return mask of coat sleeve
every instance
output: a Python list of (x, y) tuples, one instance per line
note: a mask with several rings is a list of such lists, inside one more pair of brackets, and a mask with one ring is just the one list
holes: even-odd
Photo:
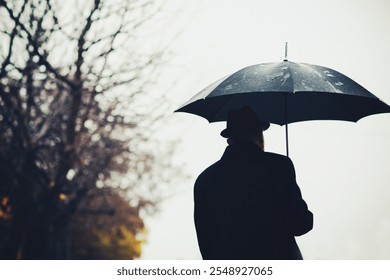
[(296, 177), (295, 170), (294, 166), (291, 160), (287, 157), (286, 164), (286, 168), (285, 185), (287, 188), (285, 197), (287, 206), (286, 213), (286, 218), (290, 229), (295, 236), (299, 236), (304, 234), (310, 231), (313, 227), (313, 215), (311, 211), (309, 211), (308, 207), (302, 196), (300, 189), (296, 181)]
[(209, 227), (208, 228), (207, 201), (207, 195), (204, 194), (205, 179), (201, 174), (197, 179), (195, 183), (194, 190), (194, 219), (199, 248), (203, 259), (211, 259), (211, 251), (210, 236), (208, 231)]

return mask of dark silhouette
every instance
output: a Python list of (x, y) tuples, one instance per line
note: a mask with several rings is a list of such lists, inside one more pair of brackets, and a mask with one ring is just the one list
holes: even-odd
[(203, 259), (303, 259), (294, 237), (305, 234), (313, 228), (313, 215), (302, 198), (300, 190), (296, 182), (294, 165), (288, 157), (263, 151), (263, 131), (268, 128), (270, 124), (258, 120), (254, 112), (249, 107), (245, 107), (239, 111), (231, 111), (228, 117), (226, 129), (221, 132), (221, 136), (228, 138), (229, 145), (220, 160), (206, 169), (197, 179), (194, 188), (195, 210), (195, 223), (199, 246)]

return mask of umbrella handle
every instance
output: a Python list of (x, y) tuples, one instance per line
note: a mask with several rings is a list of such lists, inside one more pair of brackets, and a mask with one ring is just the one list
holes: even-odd
[(288, 158), (289, 156), (289, 151), (288, 136), (288, 124), (287, 122), (285, 126), (286, 142), (286, 154)]
[[(285, 125), (286, 143), (286, 154), (288, 158), (289, 156), (289, 146), (288, 141), (289, 143), (288, 134), (288, 105), (287, 92), (284, 97), (284, 102), (285, 116)], [(287, 42), (286, 44), (286, 54), (287, 52)]]

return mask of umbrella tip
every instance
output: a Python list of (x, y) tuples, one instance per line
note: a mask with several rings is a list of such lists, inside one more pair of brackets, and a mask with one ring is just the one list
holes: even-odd
[(285, 57), (283, 61), (286, 61), (284, 62), (288, 61), (287, 57), (288, 51), (288, 42), (286, 42), (285, 45)]

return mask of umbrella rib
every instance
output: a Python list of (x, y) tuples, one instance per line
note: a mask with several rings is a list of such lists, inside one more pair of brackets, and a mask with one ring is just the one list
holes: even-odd
[[(218, 121), (218, 119), (216, 117), (218, 114), (227, 103), (230, 102), (230, 96), (224, 99), (226, 99), (223, 103), (222, 101), (218, 109), (219, 110), (214, 110), (215, 114), (214, 112), (212, 119), (210, 116), (209, 120), (209, 124), (210, 123), (214, 121)], [(219, 97), (215, 97), (213, 98), (217, 98)], [(221, 98), (219, 99), (223, 99), (225, 98)]]

